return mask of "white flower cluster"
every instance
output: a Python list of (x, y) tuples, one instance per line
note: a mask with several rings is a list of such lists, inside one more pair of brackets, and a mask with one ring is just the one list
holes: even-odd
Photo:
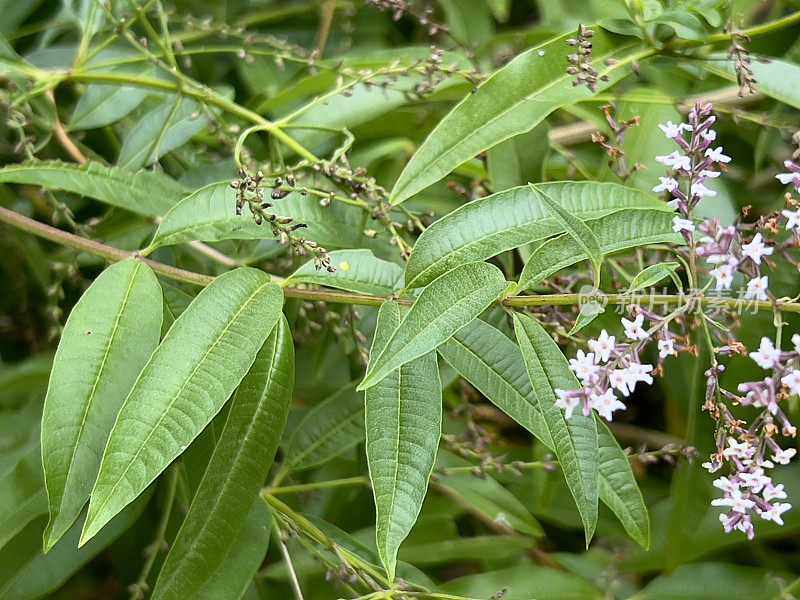
[[(616, 337), (603, 330), (597, 338), (588, 340), (589, 353), (579, 350), (576, 357), (570, 360), (570, 368), (580, 380), (583, 388), (575, 390), (556, 389), (557, 398), (556, 405), (564, 410), (568, 419), (576, 409), (580, 404), (582, 413), (587, 416), (594, 410), (606, 420), (611, 421), (613, 412), (627, 408), (616, 394), (627, 397), (634, 391), (638, 383), (652, 384), (654, 367), (649, 364), (642, 364), (639, 357), (642, 350), (651, 340), (651, 334), (644, 329), (644, 314), (638, 314), (633, 320), (621, 318), (626, 339), (618, 343)], [(659, 354), (662, 359), (678, 353), (673, 339), (665, 327), (662, 336), (658, 341)], [(651, 320), (658, 320), (653, 314)]]

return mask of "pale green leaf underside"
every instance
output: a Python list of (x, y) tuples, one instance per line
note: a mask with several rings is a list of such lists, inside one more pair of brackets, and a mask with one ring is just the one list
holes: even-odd
[(634, 277), (629, 286), (629, 291), (635, 291), (647, 288), (658, 283), (668, 277), (675, 276), (675, 272), (681, 265), (677, 262), (667, 262), (665, 263), (660, 263), (649, 266), (644, 269)]
[[(530, 49), (501, 68), (460, 103), (442, 120), (419, 148), (399, 177), (392, 191), (392, 203), (398, 204), (434, 183), (471, 158), (505, 140), (532, 129), (555, 109), (590, 98), (594, 94), (585, 86), (573, 87), (574, 76), (567, 74), (565, 57), (568, 47), (565, 41), (574, 34), (567, 34)], [(596, 28), (593, 55), (594, 64), (602, 65), (605, 60), (614, 59), (625, 65), (625, 58), (636, 53), (638, 45), (623, 42), (621, 38)], [(602, 70), (609, 75), (609, 81), (598, 81), (598, 92), (619, 80), (626, 71), (613, 66)]]
[(294, 381), (294, 349), (286, 318), (281, 318), (273, 329), (235, 393), (222, 433), (182, 525), (169, 551), (151, 597), (160, 600), (194, 597), (207, 587), (209, 579), (218, 571), (224, 560), (235, 549), (232, 545), (240, 534), (269, 471), (286, 422)]
[[(683, 237), (672, 230), (674, 214), (655, 210), (626, 210), (613, 213), (587, 223), (597, 239), (604, 254), (610, 253), (648, 244), (669, 242), (674, 243), (683, 243)], [(524, 290), (538, 283), (562, 269), (586, 259), (587, 255), (580, 247), (576, 247), (573, 239), (565, 234), (543, 243), (530, 257), (523, 270), (517, 287), (518, 291)]]
[(440, 276), (425, 289), (403, 319), (381, 352), (375, 356), (371, 356), (366, 375), (358, 389), (366, 389), (374, 385), (396, 368), (435, 349), (465, 325), (474, 319), (513, 284), (508, 283), (499, 269), (487, 263), (469, 263), (456, 268)]
[(95, 162), (87, 162), (84, 166), (56, 161), (33, 161), (9, 166), (0, 169), (0, 182), (25, 184), (39, 186), (49, 189), (58, 189), (92, 198), (101, 202), (137, 213), (152, 216), (163, 216), (186, 194), (186, 188), (166, 175), (157, 172), (141, 171), (133, 174), (114, 167), (107, 167)]
[(574, 389), (579, 386), (566, 359), (555, 342), (543, 328), (530, 317), (514, 313), (514, 328), (527, 370), (545, 423), (555, 444), (555, 451), (568, 486), (574, 498), (585, 528), (587, 547), (596, 529), (598, 505), (598, 437), (594, 419), (575, 413), (571, 419), (566, 419), (563, 411), (555, 405), (556, 399), (555, 389)]
[(139, 494), (182, 452), (213, 418), (245, 375), (281, 313), (283, 292), (264, 272), (248, 268), (240, 268), (221, 275), (199, 294), (175, 322), (144, 368), (120, 411), (109, 438), (92, 495), (81, 543), (85, 543), (111, 518)]
[[(387, 570), (390, 580), (394, 580), (398, 549), (416, 521), (426, 494), (429, 478), (435, 462), (441, 430), (442, 408), (442, 395), (436, 353), (430, 352), (395, 370), (377, 384), (366, 391), (365, 397), (366, 447), (369, 470), (376, 506), (376, 535), (378, 551)], [(401, 320), (399, 305), (394, 302), (386, 302), (380, 307), (373, 351), (384, 347)]]
[(329, 397), (308, 412), (294, 430), (286, 446), (286, 455), (283, 468), (287, 470), (301, 470), (318, 466), (340, 455), (364, 440), (364, 400), (362, 394), (356, 392), (352, 384)]
[[(85, 92), (79, 99), (73, 112), (69, 130), (76, 131), (97, 128), (117, 122), (139, 106), (150, 92), (146, 89), (129, 86), (109, 84), (92, 84), (87, 87)], [(110, 72), (138, 76), (144, 75), (152, 77), (155, 73), (154, 65), (149, 63), (129, 65), (123, 68), (111, 69)]]
[(333, 251), (329, 253), (332, 265), (337, 270), (332, 274), (324, 268), (317, 270), (314, 260), (307, 262), (293, 273), (286, 281), (286, 285), (293, 285), (299, 283), (307, 283), (325, 286), (351, 292), (382, 296), (388, 296), (399, 290), (402, 286), (403, 270), (396, 264), (378, 258), (369, 250), (363, 249)]
[[(485, 260), (506, 251), (565, 232), (563, 226), (553, 217), (534, 191), (527, 186), (520, 186), (466, 204), (432, 224), (418, 239), (407, 264), (405, 280), (407, 288), (425, 286), (442, 273), (467, 262)], [(555, 182), (538, 184), (537, 188), (575, 217), (584, 220), (595, 219), (625, 209), (650, 209), (672, 214), (665, 203), (643, 192), (613, 183), (579, 182)]]
[(139, 260), (129, 259), (107, 268), (85, 292), (71, 312), (64, 329), (53, 364), (42, 419), (42, 458), (49, 502), (50, 522), (45, 532), (45, 548), (49, 550), (74, 523), (89, 498), (89, 493), (97, 475), (104, 448), (118, 412), (140, 372), (159, 342), (163, 311), (160, 285), (151, 269)]

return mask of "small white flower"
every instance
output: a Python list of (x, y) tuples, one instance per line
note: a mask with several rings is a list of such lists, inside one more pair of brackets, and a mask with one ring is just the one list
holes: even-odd
[(788, 503), (776, 503), (771, 505), (769, 510), (765, 511), (759, 511), (760, 516), (764, 519), (773, 521), (779, 525), (784, 525), (781, 515), (793, 507)]
[(666, 204), (667, 207), (672, 210), (676, 210), (680, 205), (681, 201), (677, 199), (673, 199), (669, 201)]
[(763, 257), (773, 254), (774, 248), (766, 246), (763, 242), (761, 233), (756, 233), (753, 239), (750, 243), (741, 246), (744, 256), (750, 258), (755, 264), (760, 265)]
[(674, 338), (667, 338), (669, 339), (658, 340), (659, 358), (665, 358), (670, 355), (677, 356), (677, 352), (674, 348)]
[(632, 340), (643, 340), (648, 338), (648, 334), (642, 327), (644, 319), (643, 315), (640, 314), (632, 321), (622, 317), (621, 321), (625, 329), (625, 333), (628, 338)]
[(677, 170), (683, 170), (687, 172), (691, 170), (691, 157), (680, 154), (677, 150), (668, 155), (655, 157), (657, 161), (667, 166), (672, 167)]
[(567, 396), (568, 391), (560, 389), (554, 389), (555, 392), (558, 397), (555, 403), (555, 405), (565, 411), (565, 416), (568, 420), (572, 416), (574, 409), (579, 405), (580, 401), (579, 397), (575, 396)]
[(678, 188), (679, 184), (677, 180), (673, 178), (669, 177), (659, 177), (660, 184), (652, 188), (652, 191), (658, 193), (665, 191), (673, 192), (674, 190)]
[(791, 341), (794, 346), (794, 348), (795, 352), (800, 353), (800, 334), (794, 334), (791, 339)]
[(613, 389), (608, 389), (602, 394), (598, 394), (594, 393), (590, 394), (590, 406), (596, 410), (600, 416), (604, 418), (608, 421), (612, 421), (612, 413), (613, 411), (626, 408), (625, 404), (618, 400), (614, 393)]
[(763, 489), (765, 485), (773, 483), (770, 477), (766, 476), (761, 468), (757, 468), (754, 472), (739, 473), (738, 477), (741, 481), (743, 487), (749, 487), (753, 493), (757, 493)]
[(570, 360), (570, 369), (574, 371), (579, 378), (586, 382), (590, 381), (599, 368), (595, 363), (595, 357), (594, 353), (585, 354), (582, 350), (578, 350), (576, 358)]
[(781, 354), (781, 350), (775, 348), (771, 340), (766, 337), (762, 337), (758, 351), (754, 352), (750, 352), (749, 356), (760, 366), (765, 369), (770, 369), (775, 367), (779, 362)]
[(592, 339), (588, 340), (588, 345), (598, 359), (598, 361), (607, 362), (610, 358), (611, 353), (614, 349), (616, 341), (615, 336), (610, 336), (604, 328), (596, 340)]
[(666, 125), (662, 124), (658, 124), (658, 127), (663, 131), (667, 138), (672, 139), (677, 137), (681, 134), (682, 128), (676, 124), (671, 121), (667, 121)]
[(750, 300), (759, 300), (763, 301), (768, 300), (768, 296), (766, 292), (768, 289), (768, 282), (769, 284), (768, 276), (761, 276), (763, 277), (758, 277), (751, 280), (747, 283), (747, 290), (745, 291), (744, 298)]
[(711, 504), (714, 506), (728, 506), (734, 511), (743, 514), (755, 506), (755, 502), (743, 496), (742, 492), (738, 490), (734, 490), (729, 496), (727, 494), (725, 498), (719, 498), (712, 500)]
[(712, 161), (717, 162), (727, 163), (731, 161), (731, 157), (724, 155), (722, 146), (719, 146), (715, 149), (708, 148), (705, 152), (705, 156), (711, 159)]
[(781, 382), (784, 386), (788, 387), (791, 394), (796, 395), (800, 395), (800, 370), (794, 369), (793, 371), (786, 375), (781, 378)]
[(788, 449), (777, 451), (772, 457), (775, 462), (779, 464), (786, 465), (790, 462), (797, 452), (796, 448), (788, 448)]
[(721, 172), (704, 169), (699, 172), (699, 177), (708, 178), (713, 179), (719, 177), (721, 174)]
[(728, 493), (732, 493), (740, 489), (740, 483), (734, 478), (730, 479), (723, 476), (713, 481), (713, 485), (723, 491)]
[(714, 473), (719, 470), (723, 464), (714, 459), (714, 462), (708, 461), (702, 463), (701, 466), (706, 469), (710, 473)]
[(709, 273), (716, 281), (715, 290), (730, 289), (733, 283), (735, 270), (734, 266), (728, 263), (729, 264), (722, 264), (709, 272)]
[(786, 185), (792, 183), (796, 183), (796, 181), (800, 180), (800, 173), (786, 172), (788, 173), (780, 173), (775, 176), (782, 184)]
[(786, 499), (787, 495), (784, 489), (784, 484), (773, 485), (775, 484), (768, 484), (764, 489), (762, 495), (765, 501), (770, 502), (776, 499)]
[(709, 129), (708, 130), (701, 132), (700, 135), (703, 139), (710, 142), (716, 140), (717, 136), (717, 134), (715, 130)]
[(749, 459), (755, 454), (755, 448), (746, 442), (738, 442), (733, 438), (728, 438), (728, 447), (723, 450), (722, 455), (729, 459), (733, 457), (741, 459)]
[(783, 210), (782, 213), (787, 219), (786, 228), (788, 230), (798, 228), (796, 229), (800, 229), (800, 210), (792, 211), (787, 210)]
[(629, 396), (630, 392), (627, 375), (624, 369), (613, 369), (608, 375), (608, 381), (610, 386), (615, 389), (620, 391), (625, 397)]
[(625, 374), (627, 378), (629, 388), (633, 393), (636, 383), (641, 382), (647, 383), (649, 385), (653, 383), (653, 379), (651, 373), (653, 369), (652, 365), (647, 364), (631, 363), (625, 370)]
[(692, 220), (688, 219), (684, 219), (680, 217), (676, 216), (673, 219), (673, 231), (676, 232), (684, 231), (691, 232), (695, 230), (695, 225)]
[(691, 195), (701, 197), (701, 198), (706, 196), (713, 197), (717, 195), (717, 192), (706, 187), (703, 183), (699, 182), (694, 182), (691, 186)]

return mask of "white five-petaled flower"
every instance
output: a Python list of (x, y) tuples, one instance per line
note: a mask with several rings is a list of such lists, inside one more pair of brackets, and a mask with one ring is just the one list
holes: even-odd
[(775, 462), (779, 464), (786, 465), (790, 462), (797, 452), (795, 448), (788, 448), (788, 449), (777, 451), (772, 457)]
[(708, 273), (716, 280), (715, 288), (716, 290), (729, 289), (732, 287), (735, 271), (735, 267), (729, 263), (721, 264), (717, 267)]
[(749, 356), (760, 366), (765, 369), (770, 369), (775, 367), (779, 362), (781, 354), (781, 350), (774, 347), (773, 343), (768, 337), (762, 337), (758, 351), (754, 352), (750, 352)]
[(772, 482), (771, 478), (765, 475), (763, 469), (757, 467), (754, 472), (748, 472), (740, 473), (738, 476), (742, 483), (742, 487), (749, 487), (753, 493), (757, 493), (763, 489), (765, 485), (773, 483)]
[(705, 156), (711, 159), (712, 161), (717, 162), (727, 163), (731, 161), (731, 157), (723, 154), (723, 150), (722, 146), (718, 146), (718, 147), (714, 149), (708, 148), (705, 152)]
[(659, 358), (665, 358), (670, 355), (677, 356), (677, 352), (674, 347), (674, 338), (670, 338), (666, 339), (662, 339), (658, 340)]
[(678, 188), (679, 184), (677, 180), (673, 178), (669, 177), (659, 177), (660, 184), (659, 184), (652, 188), (652, 191), (658, 193), (666, 190), (667, 191), (671, 192)]
[(800, 229), (800, 210), (792, 211), (787, 210), (783, 210), (782, 213), (787, 219), (786, 228), (787, 230), (794, 229)]
[(599, 361), (606, 362), (609, 360), (611, 352), (614, 350), (616, 340), (615, 336), (611, 336), (603, 329), (597, 339), (592, 339), (588, 340), (588, 345)]
[(691, 171), (691, 157), (680, 154), (677, 150), (671, 153), (672, 154), (661, 156), (656, 156), (657, 161), (667, 166), (672, 167), (677, 170)]
[(640, 314), (632, 321), (622, 317), (621, 321), (625, 329), (625, 333), (628, 338), (632, 340), (643, 340), (648, 338), (648, 334), (642, 327), (644, 319), (643, 315)]
[(768, 300), (768, 296), (766, 292), (768, 289), (768, 285), (769, 281), (767, 276), (761, 276), (753, 279), (747, 283), (747, 290), (745, 291), (744, 298), (750, 300)]
[(741, 460), (751, 458), (755, 452), (755, 448), (747, 442), (738, 442), (732, 437), (728, 439), (728, 447), (723, 450), (722, 454), (727, 458), (735, 457)]
[(708, 188), (701, 182), (694, 182), (691, 186), (691, 195), (694, 196), (701, 197), (701, 198), (706, 196), (713, 197), (717, 195), (717, 192)]
[(555, 405), (565, 411), (565, 416), (567, 419), (571, 418), (574, 410), (580, 402), (580, 399), (576, 396), (568, 396), (569, 392), (561, 389), (555, 389), (555, 391), (557, 398)]
[(608, 382), (611, 387), (620, 391), (624, 396), (628, 397), (630, 392), (628, 384), (628, 378), (624, 369), (613, 369), (608, 375)]
[(685, 231), (690, 232), (694, 231), (696, 227), (692, 220), (679, 217), (675, 216), (673, 219), (673, 231), (678, 232)]
[(781, 515), (793, 507), (788, 503), (776, 503), (771, 505), (769, 510), (763, 511), (759, 511), (760, 516), (764, 519), (773, 521), (780, 525), (784, 525)]
[(667, 138), (672, 139), (680, 136), (683, 131), (692, 131), (692, 126), (686, 123), (682, 123), (676, 124), (671, 121), (667, 121), (666, 125), (664, 124), (659, 124), (658, 126), (665, 134)]
[(791, 394), (796, 395), (800, 395), (800, 370), (795, 369), (789, 373), (781, 378), (781, 382), (784, 386), (788, 387)]
[(740, 484), (736, 478), (729, 479), (723, 476), (713, 481), (713, 485), (718, 488), (727, 493), (732, 493), (740, 489)]
[(766, 502), (770, 502), (775, 499), (786, 499), (787, 495), (784, 489), (784, 484), (773, 485), (775, 484), (769, 484), (765, 486), (762, 495)]
[(741, 246), (744, 256), (751, 259), (755, 264), (760, 265), (763, 257), (773, 254), (774, 248), (766, 246), (763, 242), (762, 234), (757, 232), (753, 239), (750, 243)]
[(748, 510), (755, 506), (755, 502), (745, 497), (740, 490), (734, 490), (730, 495), (726, 494), (726, 498), (719, 498), (712, 500), (711, 504), (714, 506), (728, 506), (734, 511), (742, 514), (746, 514)]
[(608, 389), (602, 394), (598, 394), (594, 393), (590, 394), (590, 406), (596, 410), (600, 416), (604, 418), (608, 421), (612, 421), (612, 415), (613, 411), (626, 408), (625, 404), (618, 400), (614, 393), (613, 389)]
[(576, 358), (570, 360), (570, 369), (574, 371), (579, 378), (585, 382), (589, 382), (599, 368), (595, 363), (595, 357), (594, 353), (585, 353), (581, 350), (578, 350)]

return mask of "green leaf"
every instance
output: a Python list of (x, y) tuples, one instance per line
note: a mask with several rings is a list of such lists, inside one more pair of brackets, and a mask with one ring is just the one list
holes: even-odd
[[(777, 58), (770, 57), (764, 62), (757, 59), (750, 62), (748, 66), (752, 69), (756, 80), (756, 89), (764, 94), (792, 107), (800, 109), (800, 95), (798, 91), (800, 84), (800, 67), (796, 64)], [(707, 70), (730, 81), (737, 81), (737, 75), (734, 62), (728, 59), (726, 54), (712, 54), (707, 62), (702, 63)]]
[(676, 262), (668, 262), (655, 264), (645, 268), (638, 274), (634, 278), (631, 282), (628, 291), (631, 292), (651, 287), (668, 277), (673, 277), (680, 264)]
[(630, 536), (646, 550), (651, 546), (651, 531), (649, 511), (634, 477), (628, 457), (623, 451), (605, 423), (596, 417), (599, 452), (599, 491), (601, 500), (614, 512)]
[(568, 486), (574, 498), (585, 528), (587, 548), (596, 528), (599, 495), (598, 488), (598, 440), (595, 419), (574, 413), (571, 419), (566, 419), (563, 411), (557, 406), (555, 389), (576, 389), (580, 386), (570, 369), (569, 364), (556, 343), (544, 329), (532, 318), (514, 313), (514, 328), (531, 382), (538, 400), (539, 407), (555, 445), (554, 449)]
[[(149, 90), (139, 87), (111, 84), (90, 84), (80, 97), (74, 109), (69, 130), (76, 131), (92, 129), (115, 123), (137, 108), (147, 96)], [(109, 70), (111, 73), (124, 74), (136, 76), (153, 76), (155, 72), (154, 66), (149, 63), (141, 63)]]
[(461, 577), (448, 582), (441, 588), (451, 594), (472, 598), (487, 598), (498, 593), (499, 590), (506, 590), (502, 600), (528, 600), (532, 598), (539, 600), (601, 600), (608, 597), (606, 595), (577, 575), (552, 568), (538, 565), (526, 564), (518, 566)]
[(680, 566), (673, 573), (662, 575), (653, 580), (640, 592), (631, 597), (630, 600), (728, 600), (734, 598), (745, 598), (749, 600), (770, 600), (782, 598), (781, 587), (775, 577), (766, 569), (723, 563), (700, 563)]
[(498, 329), (479, 319), (458, 331), (453, 337), (438, 348), (439, 353), (460, 375), (482, 393), (488, 400), (547, 445), (552, 448), (553, 442), (540, 410), (518, 346)]
[[(490, 476), (478, 480), (470, 471), (457, 471), (438, 478), (435, 486), (438, 491), (444, 494), (487, 523), (500, 525), (505, 529), (531, 536), (542, 537), (544, 533), (539, 522), (535, 519), (516, 496)], [(448, 468), (463, 468), (472, 464), (448, 451), (442, 450), (437, 457), (437, 467)]]
[[(209, 575), (203, 587), (193, 596), (193, 600), (238, 600), (244, 596), (254, 576), (263, 562), (268, 548), (270, 536), (273, 526), (273, 519), (269, 507), (262, 498), (257, 497), (248, 514), (237, 536), (229, 545), (229, 550), (215, 571)], [(179, 597), (186, 598), (185, 594)]]
[(12, 469), (0, 477), (0, 549), (35, 518), (42, 514), (46, 514), (48, 509), (47, 496), (42, 469), (41, 452), (39, 443), (28, 445), (28, 451), (22, 455)]
[(173, 325), (144, 368), (120, 411), (105, 450), (97, 480), (92, 491), (90, 506), (80, 544), (92, 538), (109, 520), (138, 495), (182, 452), (213, 418), (245, 375), (281, 313), (283, 291), (262, 272), (251, 268), (239, 268), (219, 276), (199, 294)]
[[(236, 193), (227, 182), (220, 182), (202, 188), (185, 198), (168, 213), (156, 233), (150, 249), (194, 241), (214, 242), (229, 239), (275, 239), (268, 223), (257, 225), (249, 213), (236, 215)], [(314, 197), (293, 193), (276, 203), (272, 210), (278, 216), (291, 216), (296, 223), (304, 223), (308, 227), (301, 232), (303, 236), (327, 247), (353, 247), (379, 245), (371, 240), (372, 244), (360, 243), (362, 212), (360, 208), (336, 202), (324, 209)]]
[[(378, 550), (390, 580), (394, 580), (398, 549), (416, 521), (426, 494), (428, 483), (434, 464), (441, 434), (442, 408), (442, 395), (436, 353), (430, 352), (398, 368), (365, 393), (366, 450), (370, 476), (376, 505), (376, 534)], [(396, 302), (386, 302), (380, 307), (373, 351), (384, 347), (401, 320), (400, 308)]]
[(286, 446), (286, 456), (283, 468), (291, 471), (302, 470), (318, 466), (340, 455), (365, 439), (364, 420), (364, 400), (361, 394), (355, 392), (353, 384), (337, 392), (310, 410), (297, 425)]
[(171, 151), (187, 142), (206, 127), (209, 121), (208, 116), (199, 103), (194, 100), (177, 95), (174, 102), (165, 102), (142, 117), (125, 137), (117, 159), (117, 165), (123, 169), (134, 170), (151, 164)]
[[(502, 192), (465, 204), (431, 225), (418, 239), (406, 267), (406, 286), (410, 288), (424, 286), (441, 274), (463, 263), (484, 260), (508, 250), (547, 238), (566, 231), (527, 185)], [(652, 209), (673, 215), (666, 205), (649, 194), (612, 183), (578, 182), (557, 182), (537, 185), (538, 189), (580, 220), (595, 219), (625, 209)]]
[(487, 151), (487, 166), (493, 190), (498, 191), (505, 190), (531, 182), (541, 180), (544, 160), (550, 150), (549, 137), (549, 129), (547, 122), (543, 122), (529, 132), (516, 136), (497, 145)]
[[(294, 350), (288, 324), (281, 317), (259, 352), (250, 370), (241, 382), (233, 399), (224, 428), (189, 510), (165, 560), (151, 597), (160, 600), (194, 597), (205, 588), (212, 575), (218, 572), (226, 557), (235, 551), (234, 544), (252, 509), (270, 469), (286, 422), (294, 381)], [(223, 597), (236, 597), (231, 593), (247, 586), (245, 580)]]
[(585, 253), (588, 257), (593, 267), (593, 280), (595, 287), (600, 287), (600, 270), (603, 257), (603, 251), (597, 239), (591, 229), (581, 220), (570, 213), (531, 183), (530, 187), (540, 194), (542, 200), (552, 215)]
[(367, 389), (377, 383), (396, 368), (435, 349), (465, 325), (473, 320), (510, 287), (499, 268), (487, 263), (469, 263), (456, 268), (442, 275), (425, 288), (393, 334), (382, 351), (376, 355), (371, 356), (367, 372), (358, 389)]
[[(604, 254), (653, 243), (684, 243), (683, 237), (673, 231), (672, 214), (656, 210), (624, 210), (587, 222), (597, 239)], [(587, 258), (586, 254), (581, 248), (576, 248), (571, 236), (563, 235), (547, 241), (533, 253), (524, 268), (517, 286), (518, 291), (527, 289), (560, 270)]]
[(162, 173), (146, 171), (141, 171), (133, 174), (114, 167), (107, 167), (91, 161), (82, 166), (58, 161), (32, 161), (24, 163), (6, 166), (0, 170), (0, 182), (15, 183), (39, 186), (49, 189), (59, 189), (92, 198), (99, 201), (137, 213), (152, 216), (163, 216), (185, 195), (186, 190), (182, 185)]
[[(399, 204), (442, 178), (467, 160), (507, 139), (530, 130), (556, 109), (588, 99), (594, 95), (586, 86), (573, 87), (573, 76), (566, 73), (565, 56), (568, 48), (566, 40), (575, 34), (567, 34), (532, 48), (519, 55), (496, 72), (460, 103), (441, 121), (416, 152), (397, 181), (392, 192), (392, 204)], [(609, 81), (598, 81), (599, 92), (620, 79), (626, 72), (617, 66), (625, 63), (640, 50), (637, 44), (626, 42), (621, 38), (597, 28), (593, 41), (593, 62), (598, 65), (609, 59), (619, 61), (613, 66), (601, 68), (603, 75), (609, 75)]]
[(576, 319), (575, 324), (568, 333), (568, 335), (572, 335), (585, 327), (595, 319), (596, 317), (605, 312), (605, 307), (595, 300), (589, 300), (581, 306), (579, 313)]
[(0, 550), (0, 600), (25, 600), (44, 597), (61, 586), (74, 574), (136, 522), (150, 498), (150, 489), (114, 518), (102, 532), (82, 547), (76, 549), (81, 531), (80, 523), (76, 522), (68, 532), (47, 554), (43, 553), (41, 541), (47, 519), (43, 517), (33, 521)]
[(160, 284), (151, 269), (139, 260), (129, 258), (106, 269), (81, 297), (68, 318), (55, 357), (42, 418), (42, 458), (49, 502), (50, 522), (45, 532), (44, 547), (48, 551), (74, 523), (89, 498), (89, 491), (97, 476), (101, 457), (116, 416), (143, 367), (159, 343), (163, 316)]
[(389, 296), (402, 287), (403, 271), (398, 265), (378, 258), (368, 249), (356, 249), (354, 250), (341, 250), (330, 252), (331, 263), (337, 269), (333, 274), (324, 269), (316, 269), (315, 261), (311, 260), (299, 268), (285, 281), (286, 285), (301, 283), (310, 283), (353, 292), (381, 296)]

